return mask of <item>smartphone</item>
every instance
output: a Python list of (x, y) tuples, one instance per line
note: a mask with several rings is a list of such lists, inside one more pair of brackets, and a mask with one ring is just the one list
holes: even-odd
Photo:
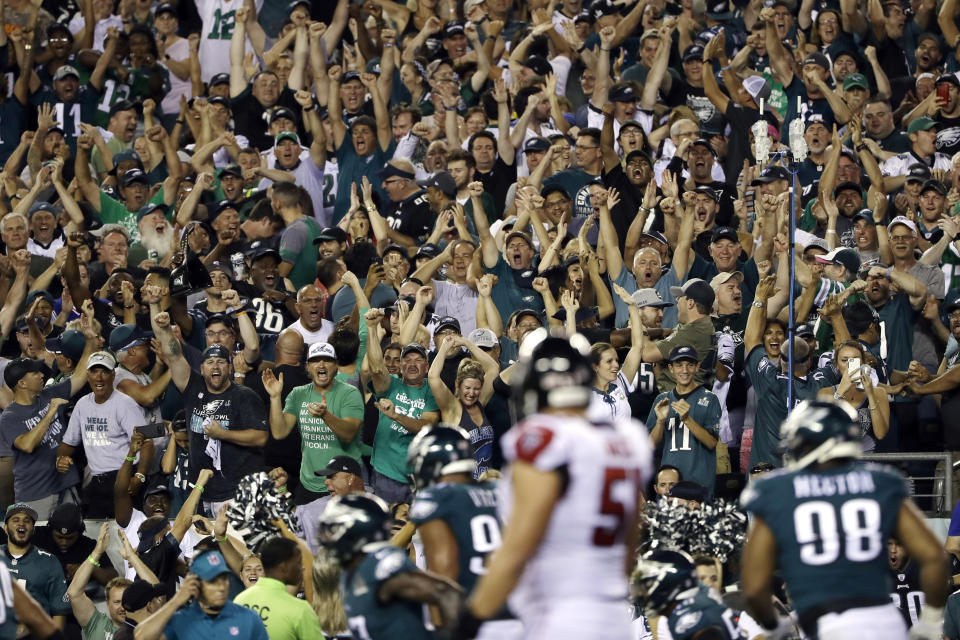
[(858, 389), (863, 390), (863, 386), (861, 381), (861, 373), (860, 369), (861, 365), (861, 360), (858, 358), (851, 358), (847, 363), (847, 372), (849, 377), (855, 382)]
[(163, 422), (158, 422), (135, 427), (135, 431), (141, 434), (145, 439), (151, 439), (161, 437), (166, 435), (166, 430)]
[(939, 83), (936, 88), (937, 96), (937, 102), (944, 106), (949, 100), (949, 90), (950, 84), (945, 82)]

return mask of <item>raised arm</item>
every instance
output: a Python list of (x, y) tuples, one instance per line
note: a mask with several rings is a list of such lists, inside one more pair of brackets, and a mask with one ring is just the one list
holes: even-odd
[(159, 304), (151, 304), (151, 321), (154, 334), (161, 345), (161, 349), (171, 373), (171, 379), (180, 391), (184, 390), (188, 384), (191, 373), (190, 366), (182, 352), (182, 346), (172, 331), (170, 315), (166, 312), (159, 312)]
[(505, 83), (502, 77), (494, 80), (494, 90), (493, 94), (498, 106), (497, 134), (498, 156), (506, 165), (513, 166), (515, 159), (516, 149), (519, 144), (514, 144), (510, 133), (510, 111), (508, 103), (508, 94)]
[(244, 53), (246, 37), (246, 25), (249, 9), (245, 6), (237, 10), (235, 18), (235, 24), (229, 47), (230, 79), (230, 97), (235, 98), (242, 94), (247, 88), (247, 79), (244, 67)]
[(749, 354), (756, 347), (762, 344), (763, 333), (766, 327), (767, 313), (767, 300), (775, 293), (776, 275), (768, 275), (761, 280), (756, 289), (754, 303), (750, 309), (744, 335), (745, 353)]
[(456, 417), (454, 411), (458, 402), (459, 402), (444, 382), (441, 376), (444, 364), (449, 353), (455, 349), (459, 349), (456, 338), (452, 336), (444, 336), (438, 347), (437, 353), (428, 371), (428, 383), (443, 417), (444, 421), (451, 421)]
[(71, 608), (78, 624), (82, 627), (86, 627), (96, 612), (96, 606), (86, 593), (85, 589), (93, 574), (94, 569), (99, 567), (99, 560), (106, 551), (109, 540), (109, 534), (110, 522), (103, 522), (94, 549), (87, 558), (83, 560), (77, 568), (66, 592), (70, 602)]
[(368, 339), (365, 374), (369, 376), (372, 382), (374, 392), (378, 394), (385, 393), (390, 386), (390, 377), (385, 365), (378, 332), (376, 330), (384, 316), (382, 309), (373, 308), (364, 313), (364, 320), (368, 327)]
[(771, 65), (778, 80), (785, 88), (793, 82), (792, 58), (790, 54), (785, 48), (778, 35), (774, 21), (774, 10), (766, 6), (760, 13), (760, 19), (765, 25), (765, 39), (767, 51), (770, 58)]

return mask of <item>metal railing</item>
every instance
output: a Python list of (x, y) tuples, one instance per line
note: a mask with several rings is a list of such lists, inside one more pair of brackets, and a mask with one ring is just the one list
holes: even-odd
[[(927, 511), (928, 515), (936, 516), (945, 513), (948, 519), (954, 507), (953, 485), (952, 480), (953, 466), (950, 452), (930, 453), (871, 453), (862, 455), (860, 459), (896, 466), (903, 462), (934, 462), (943, 464), (935, 469), (933, 476), (913, 475), (907, 475), (911, 498), (929, 498), (933, 508)], [(932, 481), (932, 493), (919, 493), (916, 489), (917, 480), (924, 481)]]

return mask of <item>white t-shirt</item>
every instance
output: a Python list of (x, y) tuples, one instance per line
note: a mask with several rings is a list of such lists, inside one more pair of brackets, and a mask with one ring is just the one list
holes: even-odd
[(446, 281), (432, 280), (435, 292), (435, 315), (442, 317), (447, 316), (455, 317), (460, 323), (461, 335), (466, 336), (476, 328), (476, 308), (479, 297), (478, 293), (466, 284), (458, 284)]
[[(310, 195), (313, 205), (314, 217), (322, 228), (330, 225), (331, 218), (326, 218), (323, 193), (324, 185), (323, 176), (323, 169), (317, 167), (312, 158), (309, 149), (303, 149), (299, 156), (299, 162), (294, 169), (283, 169), (277, 165), (275, 157), (271, 159), (268, 153), (268, 166), (273, 169), (283, 170), (294, 175), (296, 184), (305, 188)], [(264, 190), (274, 183), (268, 178), (264, 178), (258, 186), (258, 190)]]
[[(181, 80), (173, 71), (168, 69), (170, 89), (161, 102), (161, 108), (165, 114), (174, 114), (179, 113), (179, 99), (182, 94), (189, 99), (191, 95), (191, 83), (189, 79)], [(166, 49), (166, 55), (175, 62), (183, 62), (189, 59), (189, 41), (185, 38), (181, 38)]]
[[(93, 49), (97, 51), (103, 51), (108, 29), (113, 27), (120, 31), (124, 30), (122, 18), (118, 15), (114, 14), (107, 17), (97, 22), (94, 30)], [(68, 25), (68, 29), (75, 36), (84, 28), (85, 22), (82, 12), (78, 12), (71, 20)]]
[[(927, 163), (920, 160), (913, 153), (908, 151), (889, 158), (880, 165), (883, 175), (888, 176), (899, 176), (906, 175), (910, 166), (917, 163), (927, 165)], [(951, 167), (950, 158), (946, 155), (938, 152), (934, 154), (934, 161), (931, 169), (940, 169), (949, 171)]]
[(91, 475), (98, 475), (119, 469), (124, 462), (135, 427), (146, 424), (146, 416), (143, 409), (130, 397), (120, 392), (113, 392), (105, 402), (97, 404), (92, 393), (85, 395), (77, 402), (62, 441), (71, 446), (83, 445)]
[(305, 347), (318, 342), (326, 342), (329, 336), (333, 331), (335, 327), (334, 323), (326, 319), (321, 319), (321, 328), (317, 331), (310, 331), (303, 326), (302, 321), (298, 319), (296, 322), (289, 327), (294, 330), (302, 336), (304, 340)]

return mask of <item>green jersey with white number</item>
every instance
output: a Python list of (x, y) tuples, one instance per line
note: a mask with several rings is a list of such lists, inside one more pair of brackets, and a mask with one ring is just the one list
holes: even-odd
[[(212, 76), (221, 73), (229, 73), (229, 48), (236, 21), (236, 12), (245, 4), (244, 0), (196, 0), (195, 4), (202, 23), (199, 51), (199, 58), (204, 61), (202, 67), (202, 80), (208, 83)], [(254, 4), (257, 16), (263, 5), (263, 0), (255, 0)], [(248, 42), (246, 52), (252, 51)]]
[(466, 484), (452, 483), (443, 483), (422, 490), (418, 493), (410, 511), (410, 519), (419, 526), (435, 520), (441, 520), (449, 526), (456, 540), (459, 569), (457, 580), (467, 594), (472, 591), (479, 576), (485, 573), (485, 557), (499, 547), (501, 542), (500, 523), (497, 516), (497, 499), (495, 486), (489, 483)]
[(385, 543), (382, 547), (368, 554), (353, 571), (344, 572), (341, 577), (341, 591), (348, 625), (354, 637), (360, 640), (432, 640), (435, 636), (424, 628), (423, 607), (419, 602), (395, 599), (384, 603), (379, 596), (381, 586), (395, 576), (406, 572), (419, 571), (403, 549)]
[(900, 507), (907, 495), (904, 479), (893, 470), (871, 463), (851, 462), (831, 469), (780, 471), (767, 474), (746, 488), (741, 497), (742, 507), (765, 522), (775, 537), (777, 549), (777, 565), (782, 574), (795, 609), (801, 616), (812, 608), (841, 600), (857, 599), (878, 604), (889, 602), (889, 594), (892, 586), (887, 555), (887, 542), (895, 531)]
[[(709, 490), (709, 495), (713, 494), (716, 475), (716, 452), (699, 441), (671, 407), (663, 435), (661, 464), (672, 465), (680, 470), (684, 479), (694, 481)], [(669, 392), (661, 393), (654, 401), (646, 422), (648, 432), (654, 428), (657, 420), (655, 408), (662, 398), (668, 398), (671, 403), (684, 399), (690, 406), (689, 418), (715, 437), (719, 436), (719, 424), (722, 411), (719, 400), (715, 394), (699, 386), (688, 394), (678, 394), (675, 389)]]

